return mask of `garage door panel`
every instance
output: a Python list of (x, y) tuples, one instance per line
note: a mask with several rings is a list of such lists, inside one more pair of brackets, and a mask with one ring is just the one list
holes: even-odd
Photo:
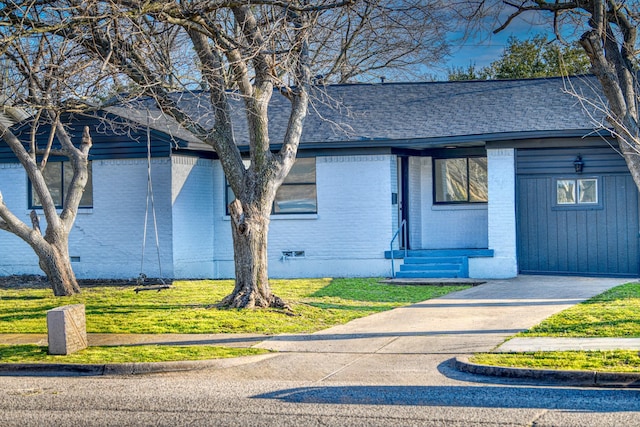
[(633, 276), (638, 274), (638, 192), (630, 175), (604, 175), (597, 177), (599, 188), (597, 205), (581, 205), (569, 206), (557, 204), (555, 197), (557, 176), (518, 176), (518, 255), (520, 271), (527, 273), (553, 273), (618, 275)]

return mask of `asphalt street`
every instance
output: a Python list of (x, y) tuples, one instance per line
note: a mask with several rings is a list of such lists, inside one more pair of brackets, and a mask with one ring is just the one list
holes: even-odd
[[(291, 425), (304, 426), (386, 426), (390, 425), (485, 426), (489, 425), (546, 426), (640, 426), (640, 390), (620, 389), (585, 389), (536, 384), (524, 384), (464, 375), (442, 365), (449, 355), (381, 355), (323, 354), (315, 356), (316, 370), (300, 369), (300, 354), (291, 353), (263, 359), (250, 364), (224, 369), (125, 377), (0, 377), (0, 426), (131, 426), (146, 425), (169, 426), (204, 425), (227, 426)], [(370, 374), (363, 377), (357, 365), (370, 368)]]

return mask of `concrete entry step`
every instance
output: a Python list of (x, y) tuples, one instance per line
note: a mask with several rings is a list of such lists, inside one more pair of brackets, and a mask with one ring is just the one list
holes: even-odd
[(404, 260), (404, 264), (400, 266), (400, 271), (396, 272), (396, 277), (403, 278), (461, 278), (469, 276), (468, 269), (468, 256), (426, 256), (421, 253), (419, 257), (413, 254), (409, 254)]
[(457, 270), (439, 270), (410, 270), (398, 271), (396, 274), (396, 278), (454, 278), (465, 277)]
[(436, 249), (404, 250), (385, 251), (385, 257), (389, 259), (393, 256), (394, 259), (403, 259), (403, 263), (395, 274), (399, 278), (465, 278), (469, 277), (469, 258), (484, 257), (493, 257), (494, 251), (489, 249), (485, 249), (468, 248), (466, 249)]

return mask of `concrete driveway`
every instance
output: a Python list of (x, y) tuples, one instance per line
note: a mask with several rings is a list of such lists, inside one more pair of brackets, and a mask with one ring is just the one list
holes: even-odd
[(277, 350), (278, 354), (263, 356), (260, 361), (224, 371), (223, 376), (243, 378), (313, 381), (360, 382), (403, 385), (440, 382), (445, 361), (454, 357), (492, 350), (510, 336), (533, 326), (549, 316), (622, 283), (627, 283), (627, 279), (540, 276), (521, 276), (508, 280), (493, 280), (479, 286), (440, 298), (354, 320), (347, 324), (334, 327), (312, 334), (280, 335), (259, 343), (255, 347)]
[(628, 279), (541, 276), (520, 276), (514, 279), (490, 281), (484, 284), (440, 298), (354, 320), (347, 324), (334, 327), (309, 335), (279, 335), (256, 346), (283, 352), (397, 354), (448, 353), (472, 353), (492, 350), (507, 338), (536, 324), (554, 314), (617, 285), (628, 282)]

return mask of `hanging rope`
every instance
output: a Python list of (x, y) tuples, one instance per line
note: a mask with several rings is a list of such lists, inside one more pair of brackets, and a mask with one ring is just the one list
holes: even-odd
[(163, 276), (161, 259), (159, 238), (157, 220), (153, 191), (151, 168), (151, 144), (150, 123), (149, 114), (147, 114), (147, 175), (147, 192), (145, 213), (143, 234), (140, 275), (137, 281), (137, 285), (143, 285), (148, 276), (144, 272), (144, 265), (146, 246), (149, 212), (151, 206), (151, 212), (153, 220), (157, 258), (161, 284), (153, 287), (147, 286), (135, 289), (136, 293), (142, 290), (146, 290), (157, 289), (158, 291), (169, 287), (162, 278)]

